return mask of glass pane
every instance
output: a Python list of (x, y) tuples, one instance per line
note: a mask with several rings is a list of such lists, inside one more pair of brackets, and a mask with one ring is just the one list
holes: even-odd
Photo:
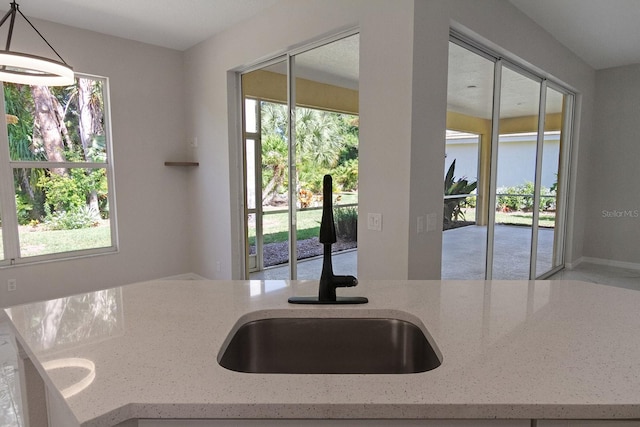
[[(289, 218), (288, 214), (289, 202), (288, 196), (289, 182), (288, 153), (288, 131), (287, 108), (286, 104), (261, 101), (261, 153), (262, 163), (261, 167), (262, 181), (262, 207), (263, 259), (264, 267), (287, 267), (289, 262)], [(289, 268), (282, 268), (271, 272), (270, 279), (289, 279)]]
[(255, 140), (251, 139), (247, 139), (245, 144), (246, 148), (245, 157), (246, 155), (246, 177), (247, 199), (247, 208), (251, 210), (256, 208), (256, 165), (255, 158), (256, 154), (255, 147)]
[(289, 279), (288, 261), (289, 256), (288, 184), (288, 116), (286, 104), (287, 100), (287, 67), (284, 61), (242, 75), (243, 104), (245, 121), (244, 136), (246, 142), (245, 159), (245, 166), (247, 173), (246, 187), (248, 212), (247, 225), (247, 236), (249, 243), (248, 265), (251, 279)]
[(247, 223), (249, 260), (249, 271), (253, 271), (257, 270), (257, 266), (258, 262), (257, 257), (257, 245), (256, 238), (257, 234), (256, 225), (256, 213), (249, 213), (247, 217)]
[(107, 158), (104, 119), (105, 119), (103, 81), (84, 78), (78, 78), (74, 86), (60, 87), (32, 86), (4, 83), (4, 89), (11, 160), (16, 161), (85, 162), (106, 162)]
[(319, 230), (322, 217), (323, 193), (323, 177), (327, 174), (331, 175), (333, 184), (331, 200), (334, 207), (333, 214), (337, 241), (331, 245), (334, 274), (356, 276), (357, 270), (356, 252), (346, 250), (357, 248), (358, 152), (359, 137), (358, 96), (359, 35), (354, 35), (305, 52), (295, 56), (296, 94), (295, 109), (296, 163), (296, 184), (297, 202), (296, 206), (297, 268), (297, 279), (317, 279), (321, 277), (322, 263), (306, 261), (323, 255), (324, 245), (319, 242)]
[(245, 101), (245, 131), (248, 133), (257, 133), (257, 107), (258, 103), (257, 100), (246, 98)]
[(564, 95), (549, 87), (546, 94), (545, 121), (545, 131), (543, 139), (543, 150), (540, 203), (539, 210), (537, 259), (536, 268), (536, 277), (559, 265), (556, 255), (561, 252), (556, 224), (557, 202), (557, 193), (559, 174), (561, 139), (563, 119)]
[(27, 257), (87, 249), (107, 247), (111, 246), (111, 236), (108, 199), (108, 187), (105, 169), (63, 168), (46, 169), (38, 168), (27, 169), (14, 169), (17, 217), (19, 225), (19, 234), (21, 257)]
[(533, 215), (533, 208), (539, 103), (540, 83), (506, 67), (502, 68), (502, 78), (497, 172), (496, 207), (496, 221), (494, 241), (493, 268), (492, 279), (529, 279), (531, 247), (531, 231)]
[(487, 227), (489, 209), (488, 205), (492, 116), (494, 63), (454, 43), (449, 43), (449, 61), (447, 123), (447, 134), (445, 143), (444, 182), (444, 197), (442, 263), (441, 278), (446, 279), (458, 279), (481, 280), (485, 278)]
[(4, 83), (4, 94), (7, 113), (7, 129), (11, 161), (65, 163), (46, 168), (39, 167), (23, 168), (12, 163), (21, 258), (27, 257), (89, 249), (108, 247), (112, 246), (109, 213), (107, 169), (101, 167), (93, 168), (68, 167), (72, 164), (107, 163), (107, 139), (105, 123), (104, 81), (88, 78), (77, 78), (74, 85), (62, 87), (30, 86)]

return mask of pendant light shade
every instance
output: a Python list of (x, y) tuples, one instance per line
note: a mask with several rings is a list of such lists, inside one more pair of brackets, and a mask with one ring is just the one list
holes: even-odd
[[(74, 84), (74, 76), (73, 69), (68, 65), (51, 45), (21, 12), (17, 3), (14, 0), (11, 4), (11, 10), (7, 12), (0, 22), (0, 28), (10, 17), (9, 30), (5, 50), (0, 50), (0, 81), (31, 85), (61, 86)], [(31, 27), (50, 48), (56, 55), (60, 61), (54, 60), (40, 56), (24, 53), (10, 51), (11, 42), (16, 15), (20, 14)]]

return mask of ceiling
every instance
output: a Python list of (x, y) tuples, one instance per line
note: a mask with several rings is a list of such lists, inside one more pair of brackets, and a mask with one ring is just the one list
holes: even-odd
[[(295, 73), (296, 77), (355, 90), (359, 89), (359, 33), (322, 45), (295, 55)], [(267, 66), (265, 70), (281, 74), (287, 74), (287, 64), (283, 61)]]
[[(262, 13), (282, 0), (35, 0), (19, 0), (21, 10), (25, 15), (98, 32), (179, 50), (185, 50), (240, 22)], [(640, 0), (508, 0), (595, 69), (640, 63), (640, 32), (637, 28), (640, 21)], [(298, 76), (354, 89), (358, 87), (358, 37), (353, 37), (297, 55)], [(472, 68), (466, 62), (476, 60), (464, 55), (460, 56), (453, 53), (451, 60), (461, 62), (454, 76), (450, 76), (449, 99), (450, 109), (480, 117), (490, 116), (491, 91), (484, 77), (459, 71)], [(530, 114), (536, 106), (525, 97), (510, 97), (506, 87), (503, 113), (512, 116)], [(526, 82), (520, 81), (517, 85), (521, 93)], [(475, 99), (475, 104), (471, 106), (469, 99)], [(560, 94), (550, 94), (555, 100)], [(461, 99), (457, 107), (456, 95)]]
[[(16, 0), (23, 14), (27, 16), (142, 42), (179, 50), (185, 50), (238, 23), (259, 14), (281, 0)], [(3, 9), (8, 11), (10, 0), (5, 0), (7, 5)]]
[(640, 0), (508, 0), (551, 34), (559, 41), (575, 53), (593, 68), (600, 69), (640, 63), (640, 4)]
[[(281, 0), (66, 0), (19, 0), (20, 8), (25, 15), (98, 32), (180, 50), (185, 50), (227, 28), (262, 12)], [(637, 27), (640, 20), (640, 0), (508, 0), (515, 6), (548, 31), (558, 40), (596, 69), (640, 63), (640, 32)]]

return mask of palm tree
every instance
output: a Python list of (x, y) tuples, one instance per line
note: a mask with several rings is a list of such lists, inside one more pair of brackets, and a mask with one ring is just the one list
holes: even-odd
[[(336, 168), (346, 147), (353, 144), (353, 128), (357, 129), (357, 124), (346, 122), (344, 117), (338, 113), (300, 107), (295, 108), (296, 172), (296, 182), (300, 183), (300, 175), (314, 181), (330, 170)], [(261, 106), (263, 193), (263, 201), (270, 201), (287, 189), (288, 153), (288, 136), (287, 105), (262, 101)], [(315, 183), (304, 183), (315, 188)]]
[(331, 168), (335, 166), (338, 160), (342, 146), (342, 139), (340, 136), (337, 114), (324, 111), (305, 108), (296, 108), (296, 146), (299, 163), (309, 161), (317, 165)]

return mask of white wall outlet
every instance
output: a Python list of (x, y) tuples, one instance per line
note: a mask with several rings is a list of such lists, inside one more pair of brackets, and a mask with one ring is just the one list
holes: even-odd
[(198, 146), (198, 139), (197, 137), (193, 137), (190, 142), (190, 146), (193, 148), (197, 148)]
[(417, 234), (420, 234), (424, 232), (424, 223), (425, 217), (423, 216), (418, 216), (417, 219)]
[(437, 214), (435, 213), (431, 213), (427, 214), (427, 232), (431, 232), (436, 230), (437, 224)]
[(368, 220), (367, 225), (369, 230), (377, 231), (381, 231), (382, 229), (382, 214), (380, 213), (368, 213), (367, 220)]
[(11, 291), (15, 291), (17, 287), (17, 280), (15, 279), (8, 279), (7, 284), (7, 290), (11, 292)]
[(222, 262), (218, 261), (216, 263), (216, 272), (221, 272), (221, 263)]

